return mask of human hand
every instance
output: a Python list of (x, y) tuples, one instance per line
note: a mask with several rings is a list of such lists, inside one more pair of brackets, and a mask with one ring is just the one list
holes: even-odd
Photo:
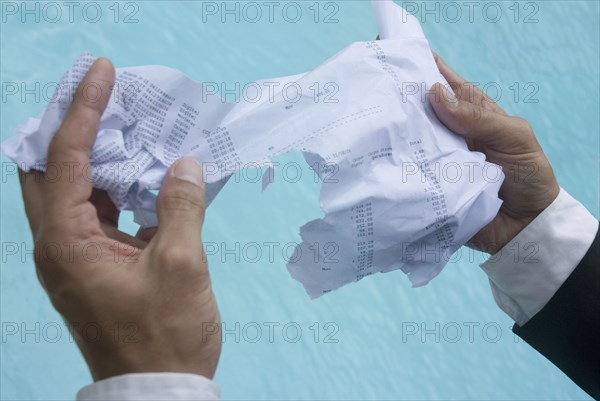
[(465, 137), (470, 150), (484, 153), (488, 161), (501, 166), (506, 177), (498, 194), (503, 203), (496, 217), (470, 240), (468, 245), (476, 249), (494, 253), (501, 249), (556, 199), (560, 190), (552, 169), (528, 122), (521, 118), (509, 116), (490, 98), (474, 85), (468, 82), (448, 67), (440, 57), (434, 53), (434, 58), (439, 69), (450, 85), (456, 96), (442, 84), (438, 83), (433, 86), (429, 96), (430, 102), (439, 119), (452, 131)]
[[(48, 151), (48, 169), (45, 175), (41, 172), (19, 173), (24, 201), (35, 243), (36, 266), (39, 278), (54, 306), (67, 322), (95, 380), (127, 373), (154, 372), (170, 372), (193, 373), (213, 378), (221, 350), (220, 319), (212, 289), (207, 264), (200, 236), (204, 215), (204, 186), (200, 165), (192, 159), (184, 158), (175, 163), (167, 173), (157, 200), (159, 225), (157, 229), (142, 230), (134, 237), (118, 230), (118, 211), (105, 192), (94, 189), (86, 174), (101, 115), (105, 109), (114, 84), (115, 72), (110, 60), (100, 58), (94, 63), (79, 86), (63, 124), (53, 138)], [(205, 336), (203, 330), (208, 326), (215, 335)]]

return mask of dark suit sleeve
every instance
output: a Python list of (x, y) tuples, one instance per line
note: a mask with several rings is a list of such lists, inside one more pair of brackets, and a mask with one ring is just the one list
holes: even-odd
[(600, 229), (592, 245), (580, 263), (546, 305), (523, 326), (513, 325), (513, 332), (524, 340), (553, 363), (585, 391), (597, 400), (600, 400)]

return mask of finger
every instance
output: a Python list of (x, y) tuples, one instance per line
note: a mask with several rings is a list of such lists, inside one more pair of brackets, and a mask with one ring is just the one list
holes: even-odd
[(185, 157), (176, 162), (168, 171), (160, 189), (157, 201), (158, 229), (152, 241), (162, 249), (179, 250), (185, 254), (189, 252), (198, 255), (202, 250), (200, 236), (205, 212), (204, 185), (201, 167), (194, 159)]
[(448, 82), (459, 86), (470, 83), (462, 77), (448, 66), (438, 54), (432, 51), (436, 64), (440, 72)]
[(98, 131), (100, 118), (107, 104), (114, 84), (115, 74), (114, 68), (109, 60), (104, 58), (99, 58), (90, 68), (78, 87), (68, 112), (60, 128), (51, 141), (48, 153), (48, 168), (57, 170), (56, 179), (47, 180), (46, 197), (46, 206), (50, 208), (57, 208), (68, 210), (74, 206), (88, 202), (92, 192), (92, 184), (87, 176), (91, 151)]
[(91, 204), (95, 207), (97, 215), (101, 228), (106, 236), (120, 242), (142, 249), (144, 249), (147, 244), (147, 242), (123, 232), (118, 229), (118, 224), (120, 212), (116, 207), (106, 191), (94, 188), (91, 196), (89, 200)]
[(135, 248), (141, 249), (145, 249), (147, 242), (123, 232), (114, 227), (102, 224), (101, 228), (106, 236), (120, 243), (129, 245)]
[(504, 110), (497, 105), (492, 99), (477, 87), (477, 86), (466, 80), (447, 65), (441, 57), (437, 53), (432, 52), (439, 70), (455, 93), (458, 99), (470, 102), (491, 109), (491, 110), (502, 114), (506, 114)]
[(25, 209), (33, 236), (35, 238), (37, 234), (41, 219), (43, 203), (44, 175), (42, 172), (34, 170), (26, 173), (19, 169), (19, 178)]
[(107, 225), (116, 228), (118, 227), (119, 211), (110, 198), (106, 191), (94, 188), (90, 197), (89, 200), (96, 209), (99, 221), (104, 225)]
[(158, 228), (156, 227), (150, 227), (146, 228), (140, 228), (136, 234), (135, 237), (136, 238), (147, 243), (150, 242), (158, 230)]
[(429, 100), (436, 114), (442, 123), (452, 131), (456, 133), (477, 141), (499, 151), (509, 152), (518, 146), (520, 152), (526, 150), (523, 146), (529, 144), (528, 138), (534, 134), (527, 123), (520, 118), (499, 114), (478, 105), (458, 99), (442, 84), (436, 82), (429, 94)]

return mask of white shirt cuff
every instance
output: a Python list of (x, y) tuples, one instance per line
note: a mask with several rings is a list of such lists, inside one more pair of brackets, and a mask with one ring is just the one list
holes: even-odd
[(77, 401), (118, 401), (128, 401), (132, 400), (141, 401), (150, 400), (154, 401), (163, 400), (218, 400), (220, 396), (219, 386), (214, 382), (200, 375), (181, 373), (137, 373), (117, 376), (96, 382), (81, 389), (77, 395)]
[(551, 205), (545, 210), (511, 241), (496, 254), (490, 257), (481, 267), (488, 276), (496, 303), (504, 311), (520, 326), (524, 324), (543, 308), (570, 275), (588, 251), (598, 231), (598, 222), (583, 205), (570, 196), (562, 187), (559, 195)]

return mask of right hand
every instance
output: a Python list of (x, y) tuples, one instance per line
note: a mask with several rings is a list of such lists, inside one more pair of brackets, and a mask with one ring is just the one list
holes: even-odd
[(555, 200), (560, 191), (559, 187), (550, 164), (537, 140), (529, 123), (524, 119), (507, 115), (497, 104), (474, 85), (468, 82), (448, 67), (438, 55), (434, 53), (434, 57), (440, 72), (449, 83), (456, 96), (446, 87), (440, 83), (435, 84), (430, 92), (429, 99), (439, 119), (452, 131), (465, 137), (470, 150), (484, 153), (488, 161), (501, 166), (506, 177), (498, 195), (504, 202), (496, 217), (467, 243), (473, 248), (491, 253), (496, 253), (509, 242)]

